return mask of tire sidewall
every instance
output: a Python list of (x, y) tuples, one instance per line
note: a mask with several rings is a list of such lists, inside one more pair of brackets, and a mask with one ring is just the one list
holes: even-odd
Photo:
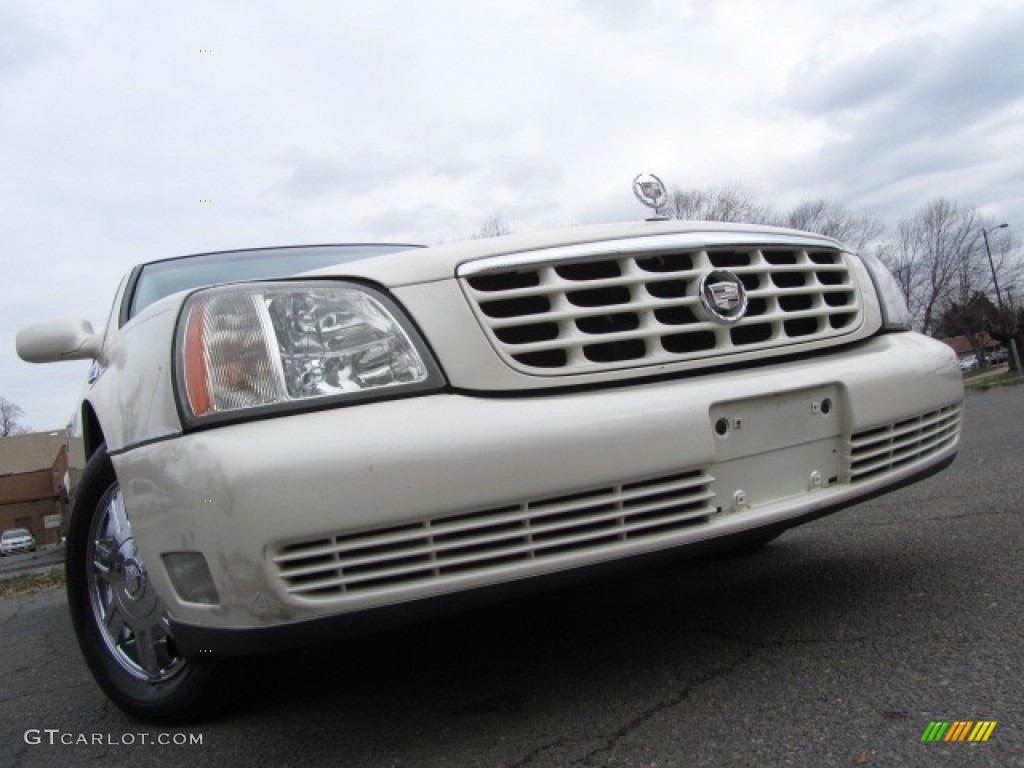
[(66, 543), (66, 590), (73, 627), (84, 658), (98, 684), (114, 703), (129, 714), (151, 722), (174, 723), (192, 719), (199, 714), (199, 702), (214, 665), (211, 660), (187, 660), (182, 669), (170, 679), (157, 683), (148, 683), (133, 676), (112, 656), (93, 611), (89, 580), (89, 548), (92, 523), (96, 515), (102, 513), (99, 505), (117, 478), (105, 446), (101, 446), (89, 460), (81, 478), (72, 511)]

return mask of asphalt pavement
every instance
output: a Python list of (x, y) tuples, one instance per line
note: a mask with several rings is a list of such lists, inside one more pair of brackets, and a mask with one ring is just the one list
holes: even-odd
[[(612, 766), (662, 768), (702, 766), (1024, 766), (1024, 627), (1021, 553), (1024, 548), (1024, 385), (969, 395), (965, 433), (957, 463), (935, 478), (794, 530), (755, 555), (697, 560), (661, 565), (346, 643), (241, 662), (234, 709), (215, 721), (175, 730), (138, 725), (105, 701), (77, 654), (61, 591), (0, 602), (1, 766), (261, 766), (504, 766), (518, 768)], [(987, 742), (921, 742), (922, 735), (933, 721), (996, 721)]]

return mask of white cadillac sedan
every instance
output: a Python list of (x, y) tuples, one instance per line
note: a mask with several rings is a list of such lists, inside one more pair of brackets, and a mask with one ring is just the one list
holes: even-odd
[(963, 391), (958, 361), (949, 347), (911, 331), (901, 294), (883, 265), (822, 236), (767, 227), (652, 220), (627, 224), (419, 248), (397, 245), (324, 245), (208, 253), (145, 263), (125, 277), (105, 328), (65, 318), (20, 331), (18, 353), (30, 361), (95, 360), (72, 433), (73, 507), (67, 544), (68, 597), (80, 648), (99, 685), (116, 704), (139, 718), (168, 722), (198, 717), (217, 697), (222, 657), (299, 645), (388, 620), (547, 582), (558, 575), (585, 578), (598, 566), (655, 555), (757, 545), (791, 527), (927, 476), (953, 461), (960, 433)]

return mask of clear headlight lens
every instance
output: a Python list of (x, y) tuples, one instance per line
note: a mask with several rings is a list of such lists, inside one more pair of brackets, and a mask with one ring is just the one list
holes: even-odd
[(358, 399), (381, 394), (437, 388), (443, 380), (425, 347), (394, 304), (382, 294), (358, 284), (320, 281), (241, 284), (202, 290), (192, 295), (183, 307), (178, 336), (178, 384), (182, 402), (191, 418), (202, 419), (254, 408), (281, 409), (323, 398)]
[(881, 308), (883, 317), (883, 327), (887, 330), (910, 330), (913, 322), (901, 289), (895, 278), (885, 265), (875, 255), (864, 253), (858, 256), (866, 266), (874, 284)]

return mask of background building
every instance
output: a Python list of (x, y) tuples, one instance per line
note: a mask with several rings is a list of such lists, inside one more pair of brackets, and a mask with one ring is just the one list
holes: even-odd
[(34, 536), (39, 546), (58, 543), (64, 533), (67, 516), (67, 496), (65, 486), (65, 476), (67, 469), (66, 434), (62, 431), (12, 436), (0, 439), (0, 530), (19, 527), (28, 529)]

